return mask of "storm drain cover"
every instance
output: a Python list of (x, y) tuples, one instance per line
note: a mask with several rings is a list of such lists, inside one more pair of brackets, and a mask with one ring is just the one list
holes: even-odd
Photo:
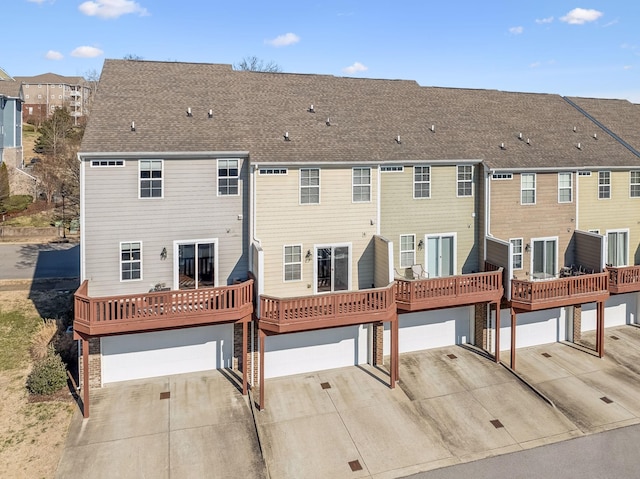
[(498, 428), (503, 428), (504, 426), (499, 420), (495, 419), (490, 421), (493, 426), (497, 429)]
[(363, 469), (360, 463), (359, 464), (359, 460), (355, 460), (353, 461), (349, 461), (348, 463), (352, 471), (352, 472), (359, 471)]
[(161, 400), (165, 399), (169, 399), (170, 397), (170, 392), (161, 392), (160, 394), (160, 398)]
[(613, 340), (619, 340), (619, 338), (617, 336), (613, 335), (609, 337)]
[(550, 354), (545, 352), (546, 353), (542, 353), (543, 356), (547, 358), (550, 358), (551, 356)]
[(457, 356), (454, 354), (448, 354), (447, 357), (451, 359), (457, 359)]
[(607, 397), (605, 396), (606, 397), (601, 397), (600, 399), (607, 404), (609, 404), (613, 403), (613, 401)]
[(331, 387), (330, 383), (328, 382), (325, 382), (321, 383), (322, 390), (323, 389), (330, 389)]

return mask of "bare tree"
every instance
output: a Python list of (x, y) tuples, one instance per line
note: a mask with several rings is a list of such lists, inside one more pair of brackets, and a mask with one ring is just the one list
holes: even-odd
[(125, 60), (129, 60), (138, 61), (143, 60), (143, 57), (138, 55), (129, 53), (129, 54), (124, 55), (123, 58)]
[(279, 73), (283, 71), (279, 65), (272, 61), (267, 62), (255, 56), (244, 57), (239, 63), (233, 65), (234, 70), (249, 71), (264, 72), (275, 73)]

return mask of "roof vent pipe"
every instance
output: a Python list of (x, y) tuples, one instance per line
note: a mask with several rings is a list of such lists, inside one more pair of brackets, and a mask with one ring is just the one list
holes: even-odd
[(573, 130), (574, 133), (577, 132), (577, 127), (575, 126), (574, 125)]
[(313, 113), (315, 113), (314, 105), (312, 104), (311, 103), (309, 110), (308, 108), (308, 112)]
[(579, 141), (576, 146), (577, 146), (577, 149), (581, 150), (581, 144)]
[(505, 146), (505, 145), (506, 144), (502, 143), (501, 142), (500, 147), (502, 150), (506, 149)]
[(435, 132), (435, 124), (432, 124), (430, 129), (431, 129), (432, 132)]
[(213, 110), (211, 109), (209, 109), (208, 114), (208, 118), (213, 118)]
[(518, 134), (518, 138), (521, 140), (523, 140), (523, 136), (521, 132)]
[(593, 138), (597, 140), (598, 138), (597, 137), (597, 133), (594, 133)]
[(400, 135), (397, 135), (396, 139), (396, 143), (399, 144), (401, 144), (401, 140)]
[(188, 107), (187, 110), (187, 117), (192, 117), (192, 112), (191, 107)]
[(135, 132), (136, 131), (135, 122), (136, 121), (132, 121), (131, 124), (130, 128), (132, 132)]
[(284, 135), (284, 140), (286, 141), (290, 141), (289, 133), (287, 130)]

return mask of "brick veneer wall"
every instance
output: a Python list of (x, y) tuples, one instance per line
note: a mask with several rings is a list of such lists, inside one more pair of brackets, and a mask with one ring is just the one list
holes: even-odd
[(378, 323), (373, 325), (373, 349), (374, 347), (373, 356), (374, 366), (383, 365), (383, 345), (384, 327), (384, 323)]
[(573, 339), (572, 339), (574, 343), (580, 341), (581, 337), (581, 323), (582, 309), (582, 305), (574, 305), (573, 308)]
[[(89, 339), (89, 388), (92, 389), (101, 387), (101, 355), (100, 338), (97, 337)], [(82, 358), (81, 345), (79, 349), (80, 353), (78, 360), (79, 364), (79, 387), (83, 388), (83, 371), (84, 371)]]
[(486, 327), (489, 310), (489, 305), (486, 303), (479, 303), (475, 305), (474, 320), (475, 327), (474, 328), (475, 335), (474, 340), (474, 345), (488, 351), (488, 346), (490, 338), (489, 336), (489, 332)]

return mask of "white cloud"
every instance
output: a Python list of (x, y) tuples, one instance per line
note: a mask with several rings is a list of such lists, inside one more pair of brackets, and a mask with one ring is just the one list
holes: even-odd
[(353, 65), (343, 68), (343, 72), (350, 74), (353, 74), (359, 72), (367, 71), (368, 67), (359, 62), (355, 62)]
[(89, 0), (79, 5), (78, 9), (84, 14), (90, 16), (96, 16), (105, 19), (114, 19), (126, 14), (139, 14), (140, 16), (144, 16), (148, 15), (148, 11), (136, 2), (131, 0)]
[(41, 4), (45, 2), (47, 0), (27, 0), (28, 2), (33, 3)]
[(617, 19), (612, 21), (611, 21), (602, 26), (604, 27), (602, 28), (607, 28), (614, 25), (618, 23), (620, 21)]
[(279, 47), (292, 45), (300, 41), (300, 37), (293, 33), (285, 33), (287, 34), (277, 36), (276, 38), (269, 40), (265, 40), (265, 43), (269, 44), (275, 47)]
[(49, 60), (60, 60), (64, 58), (63, 54), (57, 51), (51, 50), (50, 50), (45, 54), (45, 58)]
[(76, 48), (71, 52), (71, 56), (83, 58), (93, 58), (101, 55), (105, 52), (97, 48), (89, 46), (81, 46)]
[(603, 13), (595, 9), (591, 9), (575, 8), (569, 12), (564, 16), (560, 18), (560, 20), (569, 24), (581, 25), (586, 23), (595, 21), (603, 15)]
[(537, 68), (541, 66), (543, 64), (539, 61), (535, 62), (529, 65), (530, 68)]
[(535, 23), (540, 24), (548, 24), (553, 22), (554, 21), (554, 17), (552, 16), (549, 17), (540, 19), (536, 19), (535, 22)]
[(518, 35), (523, 33), (524, 29), (522, 26), (515, 26), (517, 27), (513, 27), (509, 28), (509, 33), (511, 33), (513, 35)]
[(629, 70), (633, 69), (633, 66), (631, 65), (627, 65), (623, 66), (624, 71), (625, 70)]

